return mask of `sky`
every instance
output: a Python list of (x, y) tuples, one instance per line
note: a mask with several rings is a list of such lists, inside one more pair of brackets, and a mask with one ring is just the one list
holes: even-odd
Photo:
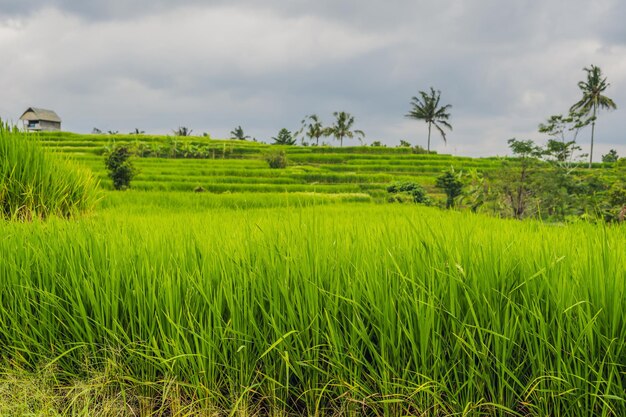
[[(585, 78), (584, 67), (599, 65), (611, 85), (605, 93), (616, 102), (618, 110), (600, 113), (596, 128), (595, 160), (612, 148), (626, 157), (625, 117), (626, 93), (626, 2), (622, 0), (393, 0), (176, 0), (0, 0), (0, 117), (16, 122), (28, 106), (54, 109), (63, 120), (63, 130), (89, 134), (94, 127), (126, 133), (137, 128), (147, 133), (169, 134), (180, 125), (193, 129), (193, 134), (209, 133), (213, 138), (229, 138), (229, 132), (240, 125), (246, 134), (268, 143), (283, 127), (295, 132), (306, 114), (318, 114), (326, 125), (332, 124), (334, 111), (347, 111), (356, 118), (355, 127), (366, 132), (365, 144), (377, 140), (394, 147), (402, 140), (426, 147), (427, 124), (406, 118), (412, 97), (433, 87), (441, 92), (441, 103), (452, 105), (447, 145), (434, 133), (431, 146), (439, 152), (456, 155), (487, 156), (508, 154), (507, 140), (514, 137), (545, 142), (546, 136), (537, 132), (537, 126), (551, 115), (565, 113), (582, 96), (577, 83)], [(577, 141), (586, 151), (589, 145), (590, 130), (581, 131)]]

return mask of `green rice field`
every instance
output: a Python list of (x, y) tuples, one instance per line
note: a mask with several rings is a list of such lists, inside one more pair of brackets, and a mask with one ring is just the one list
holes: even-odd
[[(434, 185), (434, 175), (454, 163), (455, 167), (497, 169), (498, 160), (412, 154), (402, 149), (318, 149), (298, 147), (286, 153), (293, 164), (284, 170), (271, 170), (258, 155), (265, 144), (237, 143), (243, 150), (237, 158), (194, 159), (138, 158), (139, 173), (130, 191), (110, 192), (101, 154), (106, 135), (85, 142), (68, 134), (43, 137), (47, 148), (68, 156), (102, 181), (96, 208), (71, 219), (56, 217), (26, 222), (0, 220), (0, 416), (623, 416), (626, 411), (626, 226), (584, 223), (564, 224), (496, 219), (477, 214), (382, 202), (386, 184), (395, 180), (423, 178)], [(192, 193), (197, 185), (213, 192)]]
[[(102, 156), (104, 150), (116, 143), (123, 143), (142, 148), (149, 146), (153, 148), (184, 149), (201, 146), (208, 150), (205, 158), (200, 159), (177, 157), (157, 157), (135, 158), (135, 164), (139, 172), (132, 185), (136, 190), (190, 191), (199, 186), (212, 193), (239, 192), (270, 193), (277, 192), (310, 192), (327, 194), (364, 193), (378, 200), (386, 195), (386, 188), (392, 181), (417, 181), (435, 195), (441, 192), (434, 187), (436, 177), (440, 172), (453, 166), (457, 169), (479, 169), (484, 172), (498, 169), (502, 162), (497, 158), (485, 158), (477, 159), (438, 155), (413, 154), (410, 148), (354, 147), (347, 148), (325, 147), (275, 146), (252, 142), (233, 140), (211, 140), (203, 138), (180, 138), (140, 135), (81, 135), (62, 132), (42, 134), (39, 139), (46, 148), (69, 156), (92, 170), (104, 188), (110, 188)], [(286, 169), (270, 169), (262, 155), (275, 149), (281, 149), (286, 152), (289, 165)]]

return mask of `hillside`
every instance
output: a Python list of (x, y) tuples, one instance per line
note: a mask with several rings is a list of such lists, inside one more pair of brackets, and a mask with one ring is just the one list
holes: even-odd
[[(105, 188), (110, 188), (102, 157), (106, 149), (115, 143), (127, 143), (135, 146), (148, 156), (134, 159), (139, 172), (131, 187), (138, 190), (165, 190), (190, 191), (199, 186), (211, 192), (261, 192), (363, 193), (376, 197), (384, 196), (386, 187), (394, 181), (415, 181), (434, 193), (438, 192), (434, 186), (436, 176), (453, 165), (456, 170), (476, 169), (485, 172), (497, 169), (501, 163), (499, 158), (472, 158), (443, 155), (413, 153), (413, 148), (359, 147), (324, 147), (276, 146), (253, 142), (232, 140), (215, 140), (198, 137), (185, 138), (165, 136), (133, 135), (83, 135), (62, 132), (42, 134), (40, 138), (45, 146), (56, 151), (71, 154), (73, 158), (91, 168)], [(284, 150), (290, 165), (285, 169), (270, 169), (263, 155), (276, 150)], [(184, 157), (198, 152), (202, 151), (202, 157)], [(155, 152), (161, 155), (167, 153), (169, 157), (154, 157)]]

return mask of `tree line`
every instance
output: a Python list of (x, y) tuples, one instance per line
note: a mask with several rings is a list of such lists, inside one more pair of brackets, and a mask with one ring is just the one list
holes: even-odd
[[(589, 154), (589, 168), (593, 161), (594, 143), (596, 122), (601, 110), (613, 110), (617, 108), (615, 102), (604, 94), (610, 85), (598, 66), (592, 65), (582, 70), (586, 72), (586, 79), (579, 82), (578, 87), (583, 97), (571, 106), (567, 115), (560, 114), (551, 116), (545, 124), (541, 124), (539, 132), (546, 133), (552, 137), (560, 137), (562, 145), (554, 144), (550, 145), (578, 150), (576, 143), (576, 136), (566, 141), (566, 134), (591, 125), (591, 136)], [(359, 129), (354, 129), (355, 117), (346, 111), (337, 111), (333, 113), (334, 121), (330, 126), (325, 126), (318, 114), (311, 114), (304, 117), (299, 130), (293, 132), (286, 128), (281, 128), (276, 136), (272, 137), (272, 144), (281, 145), (296, 145), (299, 138), (302, 145), (320, 146), (320, 138), (333, 137), (342, 147), (344, 139), (357, 139), (362, 146), (365, 133)], [(453, 131), (450, 111), (452, 104), (441, 104), (441, 91), (431, 87), (428, 91), (419, 91), (417, 96), (411, 98), (409, 111), (404, 117), (424, 122), (427, 126), (427, 153), (431, 153), (431, 137), (433, 129), (438, 132), (443, 141), (447, 144), (446, 130)], [(246, 134), (240, 124), (230, 131), (230, 139), (258, 141)], [(185, 126), (180, 126), (172, 131), (175, 136), (190, 136), (193, 130)], [(143, 130), (136, 128), (130, 134), (145, 134)], [(371, 146), (385, 146), (379, 141), (374, 141)], [(94, 128), (92, 133), (99, 134), (103, 133), (100, 129)], [(117, 134), (120, 132), (108, 130), (108, 134)], [(409, 142), (401, 141), (401, 146), (405, 146)], [(207, 132), (202, 136), (211, 137)]]

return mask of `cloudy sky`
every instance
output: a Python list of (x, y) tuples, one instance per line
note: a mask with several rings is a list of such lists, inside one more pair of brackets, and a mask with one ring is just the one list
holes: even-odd
[[(471, 156), (506, 155), (508, 138), (546, 140), (537, 131), (537, 125), (551, 114), (564, 113), (581, 96), (576, 83), (586, 77), (581, 68), (594, 64), (600, 66), (611, 84), (606, 94), (616, 101), (619, 110), (600, 114), (596, 136), (598, 157), (612, 147), (626, 157), (626, 33), (626, 2), (622, 0), (403, 0), (177, 0), (44, 0), (0, 0), (0, 118), (16, 120), (28, 105), (54, 109), (62, 116), (64, 130), (88, 133), (95, 127), (128, 133), (136, 127), (149, 133), (169, 133), (180, 125), (223, 138), (237, 125), (259, 140), (269, 140), (282, 126), (296, 131), (303, 116), (316, 112), (327, 124), (332, 121), (332, 111), (343, 110), (356, 116), (356, 127), (365, 131), (367, 143), (376, 140), (395, 146), (402, 139), (425, 146), (427, 130), (425, 124), (405, 118), (411, 97), (432, 86), (442, 91), (442, 103), (451, 104), (453, 130), (445, 147), (439, 137), (433, 137), (434, 148), (441, 152)], [(578, 141), (588, 146), (590, 131), (582, 131)]]

